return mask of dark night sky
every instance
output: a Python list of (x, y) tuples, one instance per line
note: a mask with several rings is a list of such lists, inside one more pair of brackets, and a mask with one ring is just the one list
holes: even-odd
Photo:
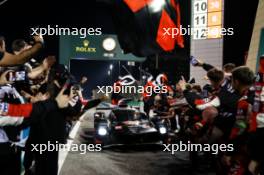
[[(0, 34), (5, 36), (9, 46), (12, 41), (17, 38), (28, 38), (30, 26), (41, 26), (49, 24), (56, 24), (67, 27), (101, 27), (104, 33), (114, 33), (114, 28), (109, 11), (106, 6), (93, 0), (81, 1), (82, 0), (66, 1), (56, 1), (52, 0), (42, 1), (21, 0), (17, 1), (13, 0), (9, 0), (0, 7)], [(252, 31), (258, 0), (247, 1), (235, 0), (226, 0), (225, 5), (225, 27), (233, 27), (235, 31), (235, 35), (230, 37), (226, 37), (224, 41), (224, 63), (233, 62), (239, 65), (243, 63), (243, 55), (248, 49)], [(171, 64), (172, 61), (182, 60), (188, 56), (189, 52), (189, 38), (185, 36), (186, 44), (186, 50), (174, 52), (175, 54), (167, 56), (161, 56), (165, 59), (160, 61), (165, 65), (165, 68), (175, 64)], [(188, 25), (190, 21), (189, 10), (190, 12), (190, 1), (183, 0), (179, 0), (181, 6), (182, 22), (184, 26)], [(53, 53), (57, 55), (58, 49), (58, 37), (46, 37), (47, 48), (45, 52), (47, 54)], [(188, 62), (182, 61), (183, 64), (188, 64)], [(174, 69), (172, 66), (168, 71)], [(178, 61), (178, 65), (182, 65)]]
[(237, 0), (225, 0), (225, 26), (223, 27), (228, 28), (230, 27), (234, 28), (234, 34), (233, 36), (225, 37), (224, 40), (224, 63), (232, 62), (236, 64), (236, 65), (240, 65), (243, 64), (244, 60), (244, 55), (247, 50), (248, 52), (251, 37), (257, 8), (258, 2), (258, 0), (245, 1)]
[[(36, 1), (22, 0), (18, 1), (12, 0), (8, 0), (4, 5), (0, 6), (0, 17), (1, 15), (0, 34), (5, 35), (8, 45), (13, 40), (17, 38), (24, 38), (29, 39), (30, 27), (41, 26), (46, 26), (49, 24), (53, 25), (57, 24), (62, 27), (64, 26), (67, 27), (96, 27), (96, 14), (95, 1), (89, 0), (89, 3), (84, 4), (84, 1), (77, 0), (71, 1), (66, 1), (62, 2), (47, 0), (49, 1)], [(47, 47), (47, 52), (56, 53), (58, 48), (58, 37), (45, 37), (48, 48)]]
[[(28, 35), (30, 26), (34, 26), (52, 24), (58, 24), (63, 26), (98, 27), (102, 27), (103, 31), (107, 33), (114, 33), (114, 28), (111, 22), (111, 18), (106, 7), (101, 4), (103, 3), (98, 3), (94, 0), (83, 1), (79, 0), (71, 1), (55, 1), (53, 0), (41, 1), (19, 0), (21, 1), (9, 0), (0, 7), (0, 17), (1, 21), (0, 28), (0, 34), (5, 35), (8, 42), (17, 37), (25, 37)], [(234, 27), (235, 31), (235, 35), (232, 37), (225, 37), (225, 57), (227, 60), (240, 62), (236, 60), (242, 53), (248, 49), (249, 41), (251, 34), (258, 0), (247, 1), (235, 0), (226, 0), (225, 5), (225, 27)], [(188, 11), (190, 3), (187, 3), (186, 0), (180, 0), (182, 11), (182, 20), (185, 26), (189, 21)], [(235, 42), (239, 49), (233, 51)]]

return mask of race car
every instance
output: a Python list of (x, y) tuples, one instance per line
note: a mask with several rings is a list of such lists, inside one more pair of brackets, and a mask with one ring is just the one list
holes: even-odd
[(152, 122), (149, 118), (144, 112), (140, 112), (137, 108), (122, 107), (117, 107), (112, 109), (107, 115), (107, 112), (97, 111), (94, 115), (94, 127), (95, 131), (94, 136), (95, 143), (99, 143), (105, 146), (113, 145), (136, 144), (160, 144), (165, 142), (167, 138), (167, 127), (161, 122)]

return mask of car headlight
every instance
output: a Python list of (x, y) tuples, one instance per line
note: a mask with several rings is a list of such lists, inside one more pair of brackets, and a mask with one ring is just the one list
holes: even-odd
[(95, 114), (94, 115), (95, 118), (99, 118), (101, 116), (97, 113)]
[(159, 130), (160, 134), (166, 134), (167, 133), (167, 129), (163, 126), (159, 128)]
[(105, 136), (107, 133), (107, 129), (104, 127), (99, 127), (98, 132), (99, 135), (101, 136)]

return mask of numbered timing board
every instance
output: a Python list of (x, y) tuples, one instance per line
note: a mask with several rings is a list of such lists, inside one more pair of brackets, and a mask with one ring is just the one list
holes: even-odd
[(221, 35), (223, 20), (223, 0), (192, 0), (192, 39), (205, 39), (220, 38), (223, 36)]

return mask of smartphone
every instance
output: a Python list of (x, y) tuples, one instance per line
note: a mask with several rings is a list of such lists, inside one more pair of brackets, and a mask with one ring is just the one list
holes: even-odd
[(190, 61), (191, 65), (196, 66), (198, 64), (198, 60), (193, 56), (190, 56)]
[(12, 82), (21, 81), (25, 81), (26, 79), (26, 72), (24, 71), (19, 71), (15, 72), (11, 72), (9, 73), (7, 78), (8, 80), (8, 81)]
[(66, 90), (64, 92), (65, 95), (70, 95), (71, 90), (73, 91), (73, 95), (76, 96), (78, 95), (78, 92), (76, 91), (80, 90), (80, 86), (76, 84), (69, 78), (70, 79), (67, 79), (64, 85), (64, 87)]
[(69, 79), (67, 79), (64, 85), (65, 90), (64, 93), (66, 95), (70, 95), (70, 91), (71, 87), (72, 83), (71, 85), (71, 80)]

